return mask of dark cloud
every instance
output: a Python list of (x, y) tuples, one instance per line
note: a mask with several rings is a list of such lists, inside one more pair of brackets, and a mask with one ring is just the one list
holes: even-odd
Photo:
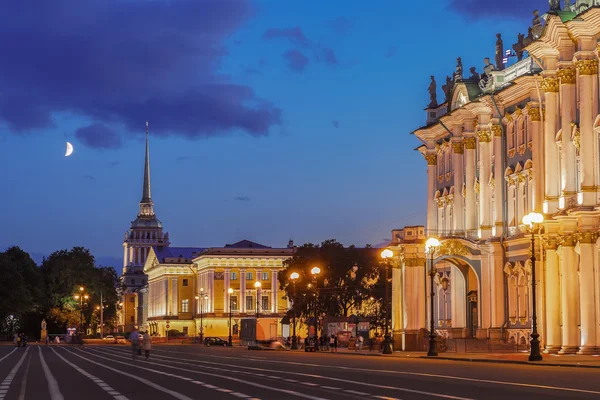
[(235, 201), (241, 201), (246, 202), (250, 201), (250, 197), (244, 196), (239, 196), (232, 199)]
[(113, 149), (118, 148), (122, 145), (120, 136), (112, 129), (101, 123), (96, 123), (77, 129), (74, 136), (83, 144), (88, 147), (104, 149)]
[(296, 49), (292, 49), (283, 54), (283, 58), (284, 58), (289, 69), (295, 72), (303, 72), (309, 64), (309, 59), (303, 53)]
[[(448, 6), (448, 8), (458, 13), (474, 19), (488, 19), (501, 17), (504, 18), (509, 18), (517, 20), (532, 21), (532, 11), (539, 8), (540, 14), (548, 10), (548, 0), (531, 0), (527, 1), (519, 0), (506, 0), (499, 2), (483, 2), (479, 0), (451, 0)], [(526, 27), (523, 28), (526, 32)]]
[(333, 30), (340, 35), (344, 36), (348, 34), (349, 34), (352, 29), (353, 25), (351, 21), (350, 21), (346, 18), (342, 16), (338, 16), (337, 18), (330, 23), (330, 25)]
[(93, 180), (91, 181), (95, 180), (95, 177), (92, 175), (86, 174), (85, 176), (84, 174), (84, 179), (89, 180)]
[(323, 48), (322, 50), (323, 54), (323, 58), (326, 63), (332, 65), (337, 65), (338, 61), (336, 56), (333, 50), (329, 48)]
[(332, 124), (334, 128), (339, 128), (339, 124), (340, 125), (338, 120), (334, 120), (333, 119)]
[[(227, 52), (222, 43), (255, 12), (249, 0), (180, 0), (176, 1), (110, 0), (99, 2), (30, 0), (24, 1), (5, 1), (0, 18), (0, 36), (12, 39), (0, 41), (0, 53), (6, 62), (0, 63), (0, 122), (5, 122), (13, 133), (25, 133), (31, 130), (53, 127), (52, 113), (66, 112), (110, 126), (118, 126), (130, 131), (143, 132), (145, 121), (150, 117), (152, 133), (160, 135), (177, 135), (193, 138), (221, 135), (234, 131), (244, 131), (254, 136), (266, 136), (274, 126), (281, 125), (281, 110), (270, 102), (260, 98), (250, 87), (236, 84), (217, 72), (222, 58)], [(99, 139), (85, 144), (107, 148), (105, 141)]]
[(390, 45), (386, 51), (385, 56), (387, 59), (391, 58), (395, 56), (397, 52), (397, 46), (393, 45)]
[(286, 39), (296, 46), (307, 47), (311, 45), (311, 41), (305, 36), (300, 27), (296, 26), (291, 28), (273, 28), (266, 30), (263, 36), (266, 39)]

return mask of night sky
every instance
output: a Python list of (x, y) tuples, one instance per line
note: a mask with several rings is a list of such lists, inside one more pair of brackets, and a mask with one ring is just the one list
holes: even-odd
[[(0, 248), (16, 244), (39, 259), (55, 250), (79, 245), (89, 247), (100, 263), (122, 267), (122, 237), (137, 213), (142, 190), (145, 121), (149, 120), (153, 201), (156, 212), (175, 246), (222, 246), (245, 238), (272, 246), (285, 246), (291, 237), (298, 244), (335, 238), (347, 245), (380, 244), (391, 236), (390, 229), (425, 222), (426, 164), (413, 149), (420, 144), (409, 133), (424, 124), (430, 74), (437, 77), (439, 102), (443, 102), (442, 83), (454, 70), (456, 57), (461, 55), (466, 75), (472, 65), (481, 73), (484, 57), (494, 58), (496, 32), (502, 33), (505, 49), (515, 43), (518, 31), (526, 34), (534, 7), (547, 12), (547, 0), (490, 2), (467, 0), (412, 2), (396, 1), (356, 1), (132, 0), (5, 0), (0, 18), (0, 172), (2, 180)], [(71, 157), (64, 157), (66, 140), (72, 142), (76, 150)]]

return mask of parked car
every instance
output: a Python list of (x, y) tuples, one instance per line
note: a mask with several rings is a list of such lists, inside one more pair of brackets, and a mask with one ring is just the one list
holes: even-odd
[(108, 336), (104, 336), (103, 340), (109, 341), (113, 341), (114, 343), (115, 339), (113, 335), (106, 335)]
[(228, 342), (218, 337), (206, 337), (204, 340), (204, 344), (206, 347), (210, 347), (212, 345), (218, 346), (222, 346), (224, 347), (228, 345)]
[(123, 336), (116, 336), (115, 341), (115, 343), (120, 344), (127, 344), (127, 341), (125, 337)]

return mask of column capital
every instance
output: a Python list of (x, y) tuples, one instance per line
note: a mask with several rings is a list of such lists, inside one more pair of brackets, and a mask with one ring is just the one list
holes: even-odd
[(492, 132), (494, 137), (502, 137), (502, 126), (500, 125), (494, 124), (491, 126), (491, 130)]
[(470, 150), (475, 150), (476, 148), (476, 142), (474, 137), (463, 138), (463, 142), (465, 149)]
[(558, 245), (560, 246), (567, 247), (571, 247), (575, 246), (576, 243), (578, 238), (575, 234), (569, 233), (563, 233), (558, 235)]
[(584, 60), (580, 60), (576, 62), (576, 66), (578, 71), (580, 75), (597, 75), (598, 73), (598, 60), (596, 59), (588, 59)]
[(541, 117), (540, 110), (538, 107), (532, 107), (528, 109), (528, 113), (529, 117), (532, 122), (539, 122), (541, 121)]
[(543, 247), (548, 250), (556, 250), (558, 246), (558, 238), (554, 236), (543, 236), (542, 239)]
[(544, 77), (542, 80), (541, 89), (546, 93), (557, 93), (559, 90), (559, 82), (557, 78), (553, 77)]
[(453, 142), (451, 143), (453, 152), (456, 154), (463, 154), (464, 152), (464, 146), (462, 141), (456, 141), (458, 142)]
[(433, 166), (437, 165), (437, 154), (433, 153), (427, 153), (423, 155), (423, 156), (427, 162), (428, 167), (429, 166)]
[(560, 81), (560, 84), (575, 84), (576, 82), (576, 70), (573, 68), (562, 68), (558, 71), (557, 76)]
[(598, 238), (599, 236), (598, 232), (585, 231), (581, 231), (576, 233), (577, 240), (582, 244), (594, 244)]
[(480, 143), (487, 143), (491, 142), (492, 134), (491, 130), (489, 129), (485, 129), (485, 128), (477, 131), (477, 135)]

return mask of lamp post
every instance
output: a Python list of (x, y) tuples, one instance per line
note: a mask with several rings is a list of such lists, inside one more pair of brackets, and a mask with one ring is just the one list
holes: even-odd
[(204, 288), (200, 288), (200, 295), (197, 295), (196, 298), (199, 302), (200, 318), (200, 325), (199, 334), (200, 340), (202, 343), (203, 337), (203, 306), (204, 300), (208, 300), (208, 295), (204, 293)]
[(434, 285), (434, 278), (436, 274), (436, 270), (434, 267), (434, 255), (437, 250), (441, 244), (439, 240), (435, 238), (429, 238), (426, 242), (425, 247), (425, 251), (430, 257), (430, 292), (430, 335), (429, 348), (427, 356), (431, 357), (438, 356), (437, 347), (436, 335), (435, 331), (434, 310), (434, 298), (435, 294)]
[(79, 288), (79, 294), (74, 295), (75, 300), (79, 300), (80, 304), (80, 324), (79, 331), (81, 332), (83, 329), (83, 299), (87, 300), (90, 296), (88, 294), (84, 294), (85, 289), (82, 285)]
[(385, 326), (383, 346), (383, 354), (392, 354), (393, 352), (391, 336), (389, 332), (389, 279), (388, 275), (389, 267), (389, 259), (393, 257), (393, 253), (390, 249), (386, 249), (382, 251), (381, 256), (385, 262), (385, 322)]
[(532, 325), (531, 340), (530, 342), (531, 346), (529, 358), (529, 361), (542, 361), (542, 357), (540, 349), (539, 335), (537, 331), (537, 309), (536, 302), (537, 304), (536, 292), (535, 249), (534, 224), (538, 225), (544, 221), (543, 215), (535, 212), (531, 212), (523, 217), (522, 220), (523, 224), (529, 225), (531, 232), (531, 253), (532, 283)]
[(228, 289), (229, 299), (229, 345), (231, 348), (232, 344), (232, 311), (231, 296), (233, 293), (233, 289), (231, 288)]
[(318, 293), (318, 286), (317, 277), (320, 272), (321, 272), (320, 268), (315, 266), (311, 270), (311, 272), (313, 279), (315, 291), (314, 310), (314, 324), (315, 332), (314, 330), (315, 344), (315, 348), (318, 348), (318, 342), (317, 344), (318, 334), (318, 317), (317, 313)]
[(297, 272), (293, 272), (290, 276), (291, 281), (292, 279), (293, 289), (292, 311), (293, 313), (293, 326), (292, 341), (291, 350), (297, 350), (298, 348), (297, 344), (296, 331), (296, 311), (295, 307), (296, 297), (296, 281), (299, 277), (299, 274)]
[(261, 284), (261, 282), (260, 281), (256, 281), (254, 284), (254, 286), (256, 290), (256, 318), (258, 322), (259, 316), (260, 296)]

